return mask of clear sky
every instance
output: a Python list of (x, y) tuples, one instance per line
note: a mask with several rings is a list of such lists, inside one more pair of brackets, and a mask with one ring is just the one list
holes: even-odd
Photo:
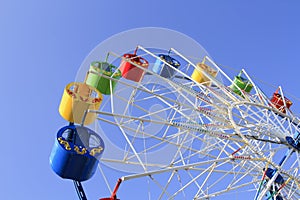
[[(42, 1), (32, 0), (0, 0), (0, 61), (1, 113), (0, 118), (2, 123), (1, 134), (1, 147), (2, 157), (0, 167), (1, 180), (0, 185), (0, 193), (1, 199), (41, 199), (45, 200), (62, 199), (77, 199), (72, 183), (61, 179), (52, 172), (49, 163), (49, 157), (57, 130), (66, 124), (57, 111), (63, 89), (67, 83), (72, 82), (75, 78), (77, 71), (84, 59), (92, 49), (102, 41), (114, 34), (133, 28), (153, 26), (173, 29), (186, 34), (200, 43), (214, 59), (217, 63), (237, 69), (245, 68), (250, 75), (275, 87), (280, 84), (289, 95), (298, 98), (300, 81), (299, 77), (300, 29), (299, 23), (300, 15), (299, 11), (300, 5), (299, 0), (289, 0), (285, 1), (275, 0), (253, 0), (249, 1), (231, 0), (226, 1), (218, 0), (205, 1), (201, 0), (180, 1), (172, 0), (155, 0), (147, 1), (137, 0), (119, 1), (113, 0), (109, 1), (91, 0), (87, 1), (73, 0), (46, 0)], [(89, 200), (109, 195), (98, 172), (92, 179), (84, 184)], [(296, 113), (300, 113), (300, 101), (294, 103), (292, 110)], [(137, 190), (133, 186), (128, 188), (128, 192), (133, 192)], [(126, 199), (126, 191), (119, 198)]]

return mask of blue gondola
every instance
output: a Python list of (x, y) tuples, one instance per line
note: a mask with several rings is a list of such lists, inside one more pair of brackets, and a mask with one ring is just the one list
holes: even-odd
[(168, 55), (163, 54), (159, 54), (159, 59), (157, 59), (154, 65), (152, 70), (156, 73), (163, 77), (167, 78), (171, 78), (175, 75), (176, 71), (177, 70), (175, 70), (163, 62), (165, 62), (169, 64), (175, 68), (177, 69), (180, 65), (179, 61), (178, 61), (170, 56)]
[(104, 150), (104, 143), (100, 136), (92, 130), (86, 127), (71, 125), (62, 128), (58, 131), (56, 139), (50, 157), (50, 164), (54, 172), (59, 176), (63, 178), (78, 181), (83, 181), (87, 180), (91, 178), (95, 172), (100, 158)]

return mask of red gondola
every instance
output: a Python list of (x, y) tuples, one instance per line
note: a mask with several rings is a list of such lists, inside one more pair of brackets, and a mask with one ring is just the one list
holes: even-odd
[[(280, 112), (285, 113), (286, 113), (286, 108), (290, 108), (292, 104), (292, 100), (291, 102), (288, 98), (284, 97), (284, 99), (281, 94), (278, 93), (279, 87), (273, 94), (273, 95), (270, 101), (271, 101), (272, 104), (269, 104), (279, 110)], [(286, 107), (284, 104), (285, 101)]]
[[(143, 77), (145, 72), (144, 70), (140, 68), (141, 67), (146, 69), (148, 68), (149, 64), (147, 60), (141, 57), (136, 54), (138, 48), (136, 48), (133, 54), (124, 54), (122, 58), (122, 61), (120, 65), (120, 70), (122, 73), (122, 77), (136, 82), (140, 82), (141, 81)], [(136, 67), (139, 66), (141, 66), (140, 67)]]

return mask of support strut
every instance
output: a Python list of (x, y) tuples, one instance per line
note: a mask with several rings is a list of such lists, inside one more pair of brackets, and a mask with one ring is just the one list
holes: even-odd
[(117, 183), (110, 197), (108, 198), (101, 198), (98, 200), (120, 200), (118, 199), (117, 199), (117, 195), (116, 194), (119, 188), (119, 187), (123, 180), (121, 179), (123, 178), (119, 178)]
[(74, 180), (73, 182), (77, 193), (80, 200), (87, 200), (87, 197), (86, 196), (82, 185), (81, 182), (77, 181)]
[(116, 200), (117, 198), (116, 194), (122, 181), (121, 177), (119, 180), (118, 178), (118, 181), (111, 196), (111, 199)]

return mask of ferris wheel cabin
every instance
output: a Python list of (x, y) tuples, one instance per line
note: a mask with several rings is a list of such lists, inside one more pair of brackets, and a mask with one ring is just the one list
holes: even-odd
[(141, 68), (147, 69), (149, 65), (148, 61), (145, 59), (141, 57), (136, 54), (137, 50), (138, 49), (136, 49), (133, 54), (124, 54), (119, 68), (122, 73), (122, 77), (127, 78), (125, 79), (131, 80), (136, 82), (140, 82), (142, 79), (145, 73), (146, 72), (142, 69)]
[[(98, 110), (102, 101), (102, 94), (96, 89), (84, 83), (73, 82), (73, 83), (68, 84), (65, 88), (61, 101), (59, 108), (59, 112), (62, 117), (69, 122), (74, 123), (81, 124), (85, 111), (89, 109), (94, 110)], [(90, 124), (96, 119), (96, 114), (92, 113), (88, 113), (85, 119), (84, 124)]]
[(205, 83), (203, 84), (208, 86), (211, 84), (209, 83), (210, 79), (202, 72), (204, 71), (210, 75), (214, 77), (216, 77), (217, 73), (218, 72), (209, 66), (203, 63), (197, 63), (196, 67), (193, 72), (191, 76), (192, 80), (193, 80), (199, 83)]
[[(121, 71), (115, 66), (106, 62), (100, 62), (94, 61), (96, 62), (92, 62), (90, 66), (90, 70), (88, 72), (86, 80), (86, 84), (91, 86), (97, 89), (101, 93), (106, 95), (110, 95), (114, 90), (116, 86), (117, 82), (122, 76)], [(113, 80), (108, 78), (112, 78), (116, 80)]]
[(233, 82), (230, 86), (230, 87), (234, 93), (235, 93), (242, 96), (243, 98), (243, 95), (241, 91), (243, 91), (247, 93), (250, 93), (251, 89), (252, 91), (253, 86), (251, 82), (247, 79), (243, 77), (242, 76), (242, 70), (236, 77), (235, 75)]
[(272, 98), (270, 99), (271, 103), (271, 107), (272, 106), (279, 110), (280, 112), (285, 113), (286, 113), (286, 107), (288, 110), (291, 106), (292, 104), (292, 100), (291, 102), (287, 97), (282, 97), (282, 96), (280, 93), (279, 95), (278, 88), (273, 94)]
[[(173, 67), (177, 69), (180, 67), (180, 63), (175, 59), (168, 55), (162, 54), (160, 54), (158, 55), (159, 59), (157, 59), (154, 65), (152, 70), (156, 73), (163, 77), (167, 78), (171, 78), (174, 77), (174, 76), (176, 72), (177, 71), (172, 68)], [(168, 66), (171, 65), (172, 67)], [(167, 63), (169, 64), (166, 64)]]
[(98, 162), (103, 152), (104, 148), (104, 143), (100, 136), (90, 129), (86, 127), (71, 125), (62, 128), (58, 131), (55, 142), (50, 157), (50, 164), (52, 169), (56, 174), (62, 178), (74, 180), (79, 181), (84, 181), (89, 179), (92, 177), (96, 170)]

